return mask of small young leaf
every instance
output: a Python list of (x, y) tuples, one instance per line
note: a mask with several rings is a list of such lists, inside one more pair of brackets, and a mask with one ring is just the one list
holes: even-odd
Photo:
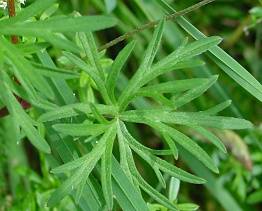
[(199, 206), (195, 204), (191, 203), (184, 203), (182, 204), (178, 204), (177, 206), (180, 211), (194, 211), (198, 210)]
[(169, 193), (168, 191), (169, 200), (173, 202), (177, 199), (178, 194), (180, 186), (180, 180), (176, 179), (178, 178), (171, 177), (169, 187)]

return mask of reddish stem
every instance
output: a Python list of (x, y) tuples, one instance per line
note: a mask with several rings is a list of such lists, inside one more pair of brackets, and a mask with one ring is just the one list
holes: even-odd
[[(15, 16), (16, 15), (15, 4), (15, 0), (8, 0), (8, 7), (9, 17), (11, 18)], [(21, 98), (17, 96), (16, 95), (17, 100), (24, 109), (30, 108), (31, 106), (30, 104)], [(6, 107), (5, 107), (1, 109), (0, 110), (0, 118), (3, 117), (7, 116), (9, 113)], [(18, 44), (19, 41), (18, 36), (14, 35), (12, 35), (11, 38), (11, 42), (14, 44)], [(19, 84), (19, 81), (15, 78), (14, 80)]]
[[(8, 8), (9, 16), (10, 18), (15, 16), (16, 14), (15, 4), (15, 0), (8, 0)], [(13, 44), (17, 44), (19, 41), (18, 37), (16, 35), (12, 35), (11, 38), (11, 40)]]

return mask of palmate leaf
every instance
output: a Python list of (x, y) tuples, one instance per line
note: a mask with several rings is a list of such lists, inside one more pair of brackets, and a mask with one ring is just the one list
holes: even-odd
[[(94, 136), (99, 135), (109, 130), (106, 118), (111, 119), (124, 118), (118, 112), (118, 106), (111, 106), (114, 102), (113, 95), (118, 75), (133, 47), (133, 43), (128, 45), (116, 60), (115, 69), (111, 70), (107, 79), (102, 67), (94, 40), (88, 30), (88, 34), (79, 33), (78, 37), (81, 42), (81, 49), (64, 36), (53, 32), (64, 32), (77, 31), (79, 26), (73, 26), (71, 30), (63, 25), (56, 27), (63, 20), (71, 22), (71, 20), (58, 17), (47, 20), (30, 23), (15, 23), (14, 26), (29, 26), (28, 31), (37, 26), (44, 26), (51, 31), (39, 36), (53, 44), (69, 51), (65, 53), (77, 67), (88, 73), (98, 85), (98, 91), (107, 105), (86, 103), (69, 105), (57, 108), (50, 105), (43, 107), (45, 113), (39, 119), (51, 128), (52, 124), (50, 121), (57, 120), (62, 123), (54, 125), (50, 139), (54, 148), (65, 164), (53, 170), (53, 173), (65, 173), (72, 172), (72, 176), (55, 192), (51, 199), (50, 204), (55, 204), (66, 195), (72, 192), (72, 188), (79, 187), (72, 194), (76, 201), (83, 210), (101, 210), (104, 205), (104, 198), (95, 196), (104, 192), (104, 196), (108, 210), (113, 208), (113, 195), (123, 210), (148, 210), (141, 195), (137, 189), (137, 184), (154, 199), (163, 204), (171, 210), (181, 209), (176, 206), (153, 188), (145, 181), (136, 169), (131, 151), (129, 146), (152, 166), (162, 186), (166, 186), (161, 172), (166, 172), (173, 176), (187, 176), (192, 180), (197, 179), (186, 172), (180, 171), (172, 165), (154, 155), (168, 155), (172, 154), (177, 158), (177, 151), (175, 142), (190, 142), (185, 137), (178, 133), (168, 133), (163, 129), (155, 128), (160, 134), (164, 134), (170, 150), (151, 150), (133, 139), (127, 138), (122, 134), (124, 140), (118, 142), (123, 144), (120, 148), (120, 154), (125, 149), (121, 160), (121, 166), (125, 168), (124, 174), (115, 158), (111, 159), (114, 139), (108, 138), (95, 145), (92, 151), (80, 158), (68, 163), (65, 163), (73, 159), (74, 152), (78, 152), (77, 147), (83, 147), (83, 151), (92, 144), (70, 143), (72, 136)], [(123, 110), (140, 90), (148, 88), (144, 87), (149, 81), (162, 74), (175, 69), (188, 68), (198, 65), (202, 65), (201, 61), (192, 60), (191, 57), (196, 56), (220, 43), (220, 38), (214, 37), (204, 39), (182, 46), (179, 51), (163, 63), (152, 64), (160, 43), (164, 25), (160, 24), (156, 30), (154, 40), (149, 46), (141, 66), (141, 70), (132, 86), (120, 105), (120, 110)], [(64, 78), (49, 74), (55, 88), (55, 102), (60, 105), (75, 103), (77, 99), (73, 95), (72, 91), (65, 82)], [(172, 93), (188, 91), (184, 101), (186, 103), (193, 99), (195, 93), (201, 94), (206, 90), (200, 89), (190, 95), (190, 92), (207, 81), (195, 81), (189, 84), (189, 88), (175, 83), (169, 82), (157, 87), (151, 85), (150, 89), (157, 89), (163, 93)], [(210, 120), (214, 126), (224, 127), (224, 123), (214, 124), (215, 121), (222, 122), (220, 118), (213, 117), (211, 113), (219, 111), (225, 105), (208, 112), (202, 111), (205, 115), (195, 117), (193, 124), (207, 126), (205, 122)], [(190, 125), (188, 117), (192, 113), (186, 113), (186, 121), (181, 120), (184, 116), (168, 110), (169, 113), (163, 116), (161, 121), (173, 124), (173, 121), (167, 118), (168, 114), (177, 115), (180, 119), (174, 124)], [(63, 118), (69, 118), (73, 121), (81, 122), (85, 115), (95, 118), (99, 124), (78, 124), (74, 123), (68, 124), (63, 123)], [(92, 185), (89, 180), (94, 176), (89, 174), (95, 166), (102, 184), (102, 190), (100, 184)], [(38, 55), (41, 61), (51, 66), (45, 73), (55, 65), (40, 51)], [(85, 61), (69, 52), (74, 52), (77, 56), (84, 49), (92, 68)], [(204, 154), (202, 161), (211, 169), (215, 169)], [(97, 161), (102, 157), (101, 170)], [(194, 153), (203, 154), (203, 152), (196, 149)], [(63, 134), (57, 139), (52, 137), (59, 134)], [(192, 146), (196, 145), (184, 144), (184, 148)], [(81, 19), (73, 19), (74, 24)], [(228, 121), (225, 125), (236, 122)], [(32, 90), (36, 89), (38, 94), (39, 90), (32, 86)], [(148, 112), (158, 112), (158, 110), (151, 110)], [(37, 2), (44, 8), (44, 4)], [(178, 136), (181, 140), (174, 140)], [(107, 83), (111, 76), (109, 86)], [(199, 179), (198, 183), (204, 181)], [(99, 102), (99, 98), (94, 102)]]
[[(128, 178), (131, 183), (133, 184), (133, 180), (128, 163), (127, 153), (127, 147), (128, 147), (124, 136), (123, 135), (119, 122), (118, 120), (117, 129), (117, 139), (119, 144), (120, 160), (120, 165), (122, 169)], [(140, 189), (138, 188), (137, 188), (138, 190)]]
[(139, 72), (143, 73), (147, 71), (151, 66), (152, 65), (157, 52), (161, 43), (164, 27), (165, 21), (164, 19), (160, 21), (157, 28), (154, 32), (152, 39), (147, 48), (141, 64), (139, 68), (140, 69), (142, 69)]
[[(143, 211), (148, 210), (147, 206), (141, 195), (137, 191), (127, 177), (123, 172), (120, 167), (116, 159), (113, 159), (112, 171), (113, 181), (112, 185), (114, 194), (118, 202), (123, 210), (130, 210)], [(56, 115), (56, 111), (51, 111), (45, 114), (43, 120), (45, 121), (52, 121), (52, 118), (57, 119), (67, 117), (80, 115), (76, 110), (80, 110), (86, 113), (90, 113), (91, 111), (89, 104), (74, 104), (72, 105), (62, 106), (60, 110), (58, 107), (58, 115)], [(82, 200), (80, 200), (79, 205), (83, 210), (99, 210), (99, 203), (94, 203), (99, 201), (92, 199), (96, 198), (93, 196), (94, 192), (93, 190), (90, 194), (90, 188), (86, 187), (82, 196)], [(68, 149), (71, 149), (69, 143), (62, 140), (64, 139), (59, 139), (53, 148), (58, 151), (60, 155), (64, 162), (67, 162), (72, 159), (73, 155)], [(53, 173), (60, 173), (68, 172), (77, 168), (82, 165), (85, 158), (88, 154), (87, 154), (82, 157), (78, 159), (60, 166), (52, 170)], [(63, 104), (65, 102), (69, 103), (75, 101), (70, 98), (74, 98), (73, 94), (67, 93), (72, 91), (67, 89), (67, 85), (63, 86), (61, 83), (57, 83), (58, 79), (56, 78), (54, 81), (59, 91), (58, 93), (62, 95)], [(100, 113), (108, 112), (108, 114), (116, 114), (116, 108), (112, 106), (99, 105), (95, 104)], [(55, 67), (50, 59), (49, 55), (45, 53), (42, 53), (39, 55), (45, 66), (46, 65), (51, 65), (51, 67)], [(54, 140), (53, 135), (51, 141), (55, 141)], [(88, 200), (88, 206), (86, 203)], [(46, 123), (50, 125), (49, 122)]]
[[(245, 89), (251, 94), (259, 100), (262, 101), (262, 85), (243, 67), (240, 64), (224, 51), (220, 48), (216, 46), (217, 47), (210, 48), (210, 58), (216, 62), (218, 61), (222, 70), (238, 83), (241, 86)], [(176, 20), (179, 25), (193, 37), (198, 40), (199, 39), (201, 39), (207, 37), (183, 17), (178, 17)], [(173, 13), (176, 12), (167, 2), (166, 0), (157, 0), (157, 1), (161, 7), (162, 6), (165, 11), (169, 13)]]

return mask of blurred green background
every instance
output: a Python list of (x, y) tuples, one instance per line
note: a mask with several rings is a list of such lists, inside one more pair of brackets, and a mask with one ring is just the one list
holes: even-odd
[[(167, 77), (180, 78), (190, 78), (194, 76), (208, 76), (215, 73), (220, 75), (218, 83), (209, 90), (206, 94), (195, 100), (187, 109), (192, 110), (202, 110), (231, 98), (233, 103), (223, 114), (247, 119), (253, 122), (256, 127), (254, 131), (244, 131), (237, 133), (230, 131), (221, 132), (217, 134), (228, 148), (228, 154), (224, 155), (213, 147), (201, 142), (199, 137), (192, 132), (191, 136), (196, 140), (210, 153), (221, 170), (219, 175), (213, 175), (203, 167), (194, 165), (194, 160), (188, 155), (183, 155), (183, 161), (179, 160), (178, 165), (195, 173), (210, 178), (209, 182), (204, 186), (199, 186), (183, 183), (178, 197), (180, 201), (191, 202), (200, 205), (200, 210), (216, 211), (221, 210), (262, 210), (262, 126), (261, 121), (262, 113), (261, 104), (224, 73), (212, 62), (205, 58), (207, 62), (206, 68), (196, 69), (170, 75)], [(45, 206), (45, 202), (54, 188), (58, 186), (58, 179), (49, 174), (48, 156), (37, 152), (28, 142), (18, 145), (12, 142), (12, 132), (10, 124), (12, 124), (8, 118), (0, 119), (0, 210), (49, 210)], [(207, 35), (218, 35), (223, 37), (222, 47), (249, 71), (258, 81), (262, 82), (262, 2), (257, 0), (218, 0), (213, 3), (187, 15), (187, 19), (195, 26)], [(60, 0), (60, 7), (57, 13), (68, 14), (78, 10), (82, 15), (99, 14), (110, 14), (119, 20), (118, 26), (112, 29), (97, 33), (97, 42), (102, 45), (130, 30), (147, 22), (161, 18), (164, 13), (154, 0), (119, 0), (115, 1), (92, 0)], [(113, 59), (123, 46), (130, 40), (135, 39), (139, 42), (134, 54), (125, 70), (127, 77), (138, 65), (142, 55), (152, 35), (152, 30), (146, 30), (123, 42), (108, 49), (107, 55)], [(167, 22), (161, 49), (157, 58), (161, 58), (179, 46), (187, 34), (173, 22)], [(146, 128), (139, 128), (139, 135), (156, 147), (161, 145), (160, 140), (153, 140)], [(198, 2), (194, 0), (169, 1), (178, 11)], [(65, 199), (56, 210), (75, 210), (74, 206), (70, 199)], [(49, 51), (58, 64), (61, 60), (59, 50), (50, 48)], [(72, 87), (75, 87), (75, 92), (81, 97), (81, 88), (72, 80)], [(155, 178), (150, 178), (150, 174), (144, 174), (145, 178), (154, 182)]]

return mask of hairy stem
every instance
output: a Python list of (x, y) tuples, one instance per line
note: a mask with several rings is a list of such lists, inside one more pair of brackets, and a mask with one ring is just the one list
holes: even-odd
[[(155, 21), (152, 21), (147, 23), (132, 30), (118, 37), (107, 43), (99, 48), (99, 51), (109, 48), (125, 40), (138, 33), (147, 29), (153, 28), (161, 21), (159, 20)], [(174, 20), (189, 13), (198, 9), (216, 0), (204, 0), (200, 2), (189, 7), (185, 9), (172, 14), (165, 17), (166, 20)]]

